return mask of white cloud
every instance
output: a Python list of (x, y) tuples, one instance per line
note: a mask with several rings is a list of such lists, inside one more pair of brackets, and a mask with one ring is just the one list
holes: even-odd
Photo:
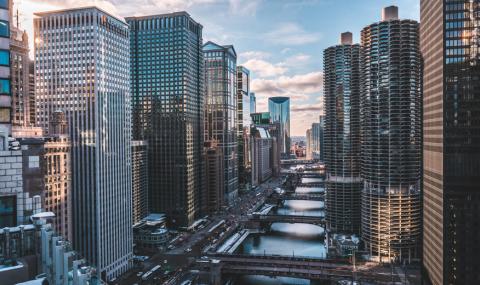
[(288, 94), (294, 94), (301, 95), (318, 93), (322, 92), (323, 86), (323, 72), (312, 72), (312, 73), (290, 76), (281, 76), (277, 78), (273, 79), (254, 79), (252, 82), (252, 90), (258, 94), (263, 93), (267, 93), (273, 96), (276, 96)]
[(230, 13), (237, 15), (250, 16), (254, 16), (256, 13), (258, 8), (262, 1), (260, 0), (229, 0), (229, 7)]
[(295, 23), (285, 23), (280, 25), (278, 29), (270, 32), (265, 35), (267, 40), (273, 43), (283, 45), (302, 45), (317, 42), (321, 37), (321, 33), (310, 33), (306, 31), (299, 25)]
[(266, 59), (270, 57), (271, 55), (270, 53), (262, 51), (244, 51), (246, 52), (241, 52), (239, 55), (239, 62), (247, 61), (253, 59)]
[(299, 67), (309, 62), (311, 58), (311, 56), (306, 54), (300, 53), (295, 55), (286, 58), (285, 61), (281, 64), (288, 67)]
[(261, 77), (272, 77), (281, 75), (287, 72), (287, 68), (282, 66), (278, 64), (273, 64), (267, 61), (260, 59), (251, 59), (242, 64), (244, 66), (257, 75)]

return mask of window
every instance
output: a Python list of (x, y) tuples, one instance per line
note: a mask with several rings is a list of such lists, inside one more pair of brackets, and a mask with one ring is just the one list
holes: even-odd
[(3, 66), (9, 66), (10, 64), (10, 52), (7, 50), (0, 50), (0, 65)]
[(9, 0), (0, 0), (0, 8), (7, 9), (9, 9)]
[(9, 28), (9, 22), (1, 20), (0, 21), (0, 37), (10, 37)]
[(29, 164), (29, 168), (38, 168), (40, 166), (39, 161), (39, 156), (29, 156), (29, 160), (28, 162)]
[(4, 94), (10, 95), (10, 79), (0, 78), (0, 95), (6, 95)]
[(9, 123), (10, 121), (10, 115), (11, 111), (10, 108), (0, 108), (0, 123)]

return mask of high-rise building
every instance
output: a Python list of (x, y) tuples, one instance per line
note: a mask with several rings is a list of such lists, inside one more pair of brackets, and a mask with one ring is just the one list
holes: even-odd
[(271, 158), (273, 142), (272, 138), (269, 133), (265, 128), (261, 127), (252, 127), (251, 134), (252, 138), (251, 142), (252, 146), (252, 185), (256, 186), (262, 183), (271, 177), (273, 172), (272, 165), (272, 160)]
[(306, 159), (310, 160), (311, 159), (313, 158), (313, 150), (312, 152), (313, 146), (312, 131), (311, 127), (310, 129), (307, 129), (306, 134)]
[(311, 132), (312, 140), (311, 145), (312, 159), (318, 160), (320, 159), (320, 155), (321, 145), (323, 145), (323, 134), (324, 132), (322, 128), (320, 123), (313, 123), (311, 128)]
[(252, 113), (256, 113), (256, 97), (254, 92), (250, 92), (250, 111), (251, 115)]
[(320, 115), (319, 118), (319, 123), (320, 121), (318, 128), (318, 136), (319, 144), (318, 142), (319, 152), (318, 159), (322, 162), (326, 161), (325, 160), (325, 117), (324, 115)]
[(384, 9), (382, 21), (369, 25), (362, 30), (361, 37), (363, 51), (361, 79), (360, 117), (361, 125), (361, 176), (364, 181), (364, 187), (362, 191), (362, 237), (367, 250), (372, 258), (387, 262), (399, 260), (408, 262), (419, 255), (421, 227), (421, 59), (419, 47), (419, 24), (412, 20), (398, 20), (398, 7), (392, 6)]
[(44, 210), (48, 212), (52, 212), (56, 215), (52, 220), (52, 226), (56, 233), (71, 241), (73, 237), (72, 220), (71, 162), (70, 143), (68, 135), (68, 123), (64, 112), (58, 110), (53, 113), (49, 123), (50, 127), (50, 135), (44, 139), (44, 152), (42, 157), (45, 165), (43, 178), (44, 180)]
[(421, 24), (420, 31), (421, 47), (424, 63), (423, 90), (423, 192), (423, 263), (428, 283), (437, 285), (450, 284), (478, 284), (480, 279), (480, 262), (478, 258), (480, 233), (478, 229), (478, 219), (480, 212), (480, 74), (480, 1), (422, 0), (420, 12)]
[(269, 112), (263, 112), (259, 113), (251, 113), (252, 123), (256, 125), (267, 125), (272, 123), (271, 117)]
[(237, 73), (236, 62), (237, 56), (234, 47), (230, 45), (224, 46), (216, 44), (212, 42), (207, 42), (203, 47), (205, 62), (206, 88), (205, 115), (205, 141), (215, 140), (222, 149), (224, 157), (224, 168), (225, 176), (224, 181), (225, 187), (225, 200), (231, 205), (238, 195), (238, 163), (237, 158), (238, 154), (237, 139), (237, 93), (236, 89), (237, 81)]
[(131, 31), (130, 43), (131, 47), (131, 77), (133, 121), (133, 139), (148, 141), (149, 197), (149, 211), (155, 213), (166, 213), (170, 218), (171, 224), (175, 226), (189, 226), (200, 215), (200, 198), (204, 184), (203, 156), (204, 92), (204, 64), (202, 48), (202, 26), (195, 22), (186, 11), (168, 14), (127, 18)]
[(206, 184), (206, 192), (205, 197), (206, 213), (213, 213), (219, 211), (224, 204), (224, 161), (224, 157), (222, 152), (222, 148), (214, 141), (205, 142), (205, 156)]
[(35, 73), (37, 122), (48, 134), (52, 134), (49, 121), (53, 113), (59, 109), (65, 112), (71, 143), (73, 230), (73, 245), (89, 262), (95, 266), (104, 280), (113, 278), (123, 273), (130, 267), (133, 240), (132, 232), (131, 171), (131, 144), (130, 61), (129, 28), (126, 23), (95, 7), (83, 8), (37, 13), (34, 20), (35, 38)]
[(133, 225), (139, 222), (149, 214), (148, 209), (148, 145), (147, 141), (135, 141), (135, 140), (131, 142), (132, 148), (132, 205)]
[(30, 96), (32, 95), (30, 81), (30, 69), (29, 46), (28, 36), (25, 30), (22, 32), (18, 27), (11, 25), (10, 46), (11, 81), (12, 103), (12, 125), (15, 126), (25, 127), (33, 125), (30, 121), (30, 115), (31, 109), (36, 107), (30, 105), (31, 103)]
[(284, 154), (289, 154), (290, 152), (291, 141), (290, 136), (291, 136), (290, 129), (290, 97), (271, 97), (268, 102), (268, 106), (271, 118), (273, 123), (278, 122), (280, 123), (280, 136), (278, 137), (281, 148), (281, 152)]
[[(352, 32), (341, 33), (341, 41), (339, 45), (331, 46), (324, 51), (324, 82), (325, 116), (324, 144), (325, 148), (322, 152), (324, 154), (327, 173), (326, 186), (326, 212), (327, 228), (333, 232), (348, 233), (359, 233), (361, 225), (361, 192), (363, 185), (360, 175), (360, 58), (361, 51), (360, 44), (352, 44)], [(318, 123), (318, 151), (320, 151), (320, 123)]]
[(249, 149), (250, 125), (253, 123), (250, 115), (251, 106), (250, 79), (250, 74), (249, 70), (242, 66), (238, 66), (237, 69), (237, 138), (238, 147), (237, 145), (238, 161), (238, 170), (239, 188), (246, 191), (247, 183), (250, 179), (246, 178), (249, 176), (248, 170), (249, 168), (248, 161), (249, 163), (248, 154), (250, 153)]
[(10, 70), (10, 30), (12, 1), (1, 1), (0, 4), (0, 151), (8, 150), (8, 138), (11, 134), (11, 124), (12, 104), (11, 93)]

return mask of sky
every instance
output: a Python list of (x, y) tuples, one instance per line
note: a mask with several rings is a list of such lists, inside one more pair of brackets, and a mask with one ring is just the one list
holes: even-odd
[(14, 0), (15, 5), (14, 9), (18, 9), (20, 26), (33, 38), (33, 13), (51, 10), (95, 5), (119, 17), (149, 15), (186, 10), (195, 20), (203, 25), (203, 42), (212, 41), (222, 45), (234, 45), (238, 56), (237, 65), (243, 65), (251, 71), (251, 91), (257, 94), (257, 112), (268, 111), (268, 97), (277, 96), (287, 96), (291, 98), (291, 132), (293, 136), (303, 136), (312, 123), (319, 121), (319, 115), (323, 114), (322, 80), (323, 76), (323, 49), (338, 43), (340, 33), (350, 30), (354, 35), (354, 42), (359, 42), (359, 35), (362, 28), (381, 19), (381, 8), (391, 5), (398, 5), (400, 18), (419, 19), (419, 0), (82, 0)]

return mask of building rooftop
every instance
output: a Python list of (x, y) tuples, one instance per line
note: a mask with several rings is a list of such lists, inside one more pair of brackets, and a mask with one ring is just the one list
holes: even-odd
[(59, 14), (63, 14), (81, 11), (86, 10), (96, 10), (105, 14), (116, 20), (125, 24), (127, 24), (123, 18), (115, 16), (112, 14), (98, 7), (94, 6), (86, 6), (84, 7), (79, 7), (64, 9), (48, 11), (34, 13), (34, 16), (40, 17), (51, 16), (49, 15)]
[(283, 103), (291, 99), (288, 97), (270, 97), (269, 100), (274, 102), (277, 103)]
[(189, 18), (196, 24), (202, 27), (204, 27), (202, 25), (194, 20), (188, 12), (184, 11), (176, 11), (178, 12), (167, 13), (150, 15), (136, 16), (126, 17), (125, 20), (128, 21), (143, 20), (148, 19), (163, 18), (179, 16), (185, 16)]

